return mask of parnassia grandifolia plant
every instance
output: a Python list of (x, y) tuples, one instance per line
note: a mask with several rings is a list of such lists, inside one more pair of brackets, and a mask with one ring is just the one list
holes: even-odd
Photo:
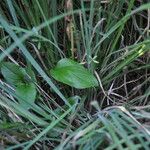
[(9, 62), (3, 62), (1, 65), (1, 72), (3, 76), (7, 82), (8, 83), (14, 88), (15, 92), (16, 96), (17, 94), (19, 104), (23, 107), (27, 109), (29, 109), (34, 102), (36, 97), (36, 87), (34, 83), (35, 81), (35, 77), (33, 71), (29, 68), (23, 68), (13, 63)]
[(75, 61), (70, 59), (64, 58), (65, 59), (61, 59), (57, 64), (55, 68), (50, 71), (52, 77), (57, 80), (68, 85), (72, 87), (74, 87), (78, 89), (83, 89), (87, 88), (94, 87), (98, 86), (98, 82), (96, 78), (85, 68), (80, 64), (76, 62)]

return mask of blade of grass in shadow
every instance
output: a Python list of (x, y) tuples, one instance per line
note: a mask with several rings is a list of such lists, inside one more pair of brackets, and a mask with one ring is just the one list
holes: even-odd
[(145, 10), (150, 8), (150, 3), (146, 4), (144, 4), (138, 8), (134, 10), (130, 13), (126, 15), (119, 21), (118, 22), (118, 23), (113, 26), (108, 32), (104, 34), (102, 38), (95, 46), (92, 51), (95, 52), (96, 55), (99, 50), (97, 49), (102, 42), (107, 38), (110, 36), (108, 35), (110, 35), (117, 29), (125, 22), (129, 19), (129, 17), (136, 13), (140, 11)]
[(105, 127), (106, 125), (106, 127), (109, 132), (109, 134), (110, 134), (112, 139), (115, 144), (117, 144), (117, 148), (119, 149), (123, 149), (123, 148), (119, 139), (119, 138), (115, 132), (115, 130), (113, 129), (115, 129), (112, 124), (110, 124), (109, 120), (100, 114), (98, 116), (100, 120), (101, 120), (104, 125)]
[[(84, 1), (81, 1), (81, 5), (82, 9), (81, 7), (82, 12), (83, 22), (82, 21), (83, 24), (83, 28), (81, 28), (82, 32), (82, 36), (84, 37), (82, 37), (85, 42), (84, 48), (85, 48), (86, 53), (85, 53), (88, 66), (89, 69), (91, 69), (90, 65), (91, 57), (91, 52), (90, 45), (89, 41), (90, 37), (88, 29), (88, 24), (86, 18), (87, 18), (86, 13), (86, 9), (84, 5)], [(82, 18), (80, 19), (82, 20)]]
[(0, 105), (6, 108), (14, 111), (15, 112), (19, 112), (17, 113), (24, 117), (29, 118), (27, 119), (31, 120), (37, 124), (41, 126), (44, 126), (48, 124), (47, 122), (34, 115), (28, 111), (18, 105), (17, 105), (13, 102), (12, 102), (2, 95), (0, 95)]
[[(44, 19), (44, 21), (47, 25), (48, 33), (47, 33), (49, 37), (50, 40), (52, 36), (52, 38), (56, 46), (58, 47), (58, 44), (51, 29), (48, 23), (47, 24), (48, 17), (47, 19), (43, 11), (41, 6), (40, 5), (39, 1), (37, 0), (35, 0), (39, 9), (41, 14), (42, 14), (42, 16)], [(54, 54), (55, 53), (50, 53), (50, 55), (53, 57), (50, 57), (55, 59)]]
[(119, 72), (126, 66), (133, 61), (138, 57), (142, 55), (148, 51), (149, 51), (149, 45), (142, 45), (142, 46), (135, 48), (133, 52), (131, 53), (133, 54), (131, 54), (121, 62), (119, 62), (121, 63), (117, 65), (119, 66), (116, 66), (114, 70), (109, 73), (106, 77), (104, 77), (102, 81), (103, 81), (105, 85), (106, 83), (110, 82), (110, 80), (114, 79), (114, 75), (115, 75)]
[[(65, 55), (63, 51), (59, 48), (59, 46), (54, 43), (54, 42), (47, 38), (39, 34), (37, 34), (33, 36), (36, 37), (42, 40), (44, 41), (42, 42), (48, 42), (54, 46), (56, 50), (58, 50), (61, 56), (65, 57)], [(10, 25), (11, 29), (17, 33), (21, 33), (19, 32), (23, 33), (28, 34), (30, 31), (26, 29), (19, 27), (15, 27), (17, 26)]]
[(65, 117), (67, 116), (65, 115), (68, 115), (70, 113), (74, 106), (73, 106), (69, 109), (56, 120), (54, 121), (46, 128), (38, 135), (37, 136), (37, 137), (32, 140), (29, 145), (28, 145), (22, 150), (27, 150), (35, 143), (43, 136), (48, 132), (57, 124)]
[[(2, 53), (0, 56), (0, 61), (2, 61), (5, 57), (6, 56), (13, 51), (14, 48), (18, 46), (18, 44), (23, 42), (30, 37), (34, 35), (37, 35), (38, 34), (38, 30), (39, 31), (45, 27), (49, 24), (50, 25), (55, 22), (63, 18), (68, 15), (75, 14), (81, 13), (80, 12), (80, 10), (75, 10), (72, 12), (73, 11), (65, 13), (61, 15), (55, 17), (48, 20), (47, 19), (47, 23), (45, 23), (45, 22), (38, 26), (34, 28), (26, 34), (23, 36), (19, 38), (19, 40), (14, 42), (10, 47), (5, 50), (5, 53)], [(0, 15), (0, 23), (3, 19), (4, 22), (4, 20), (1, 14)], [(5, 27), (4, 25), (3, 28)]]
[(7, 3), (9, 7), (9, 9), (11, 13), (13, 19), (16, 26), (19, 26), (19, 22), (17, 18), (16, 13), (14, 7), (12, 3), (12, 0), (7, 0)]
[[(113, 52), (115, 47), (116, 47), (117, 44), (123, 30), (126, 22), (124, 22), (123, 22), (119, 28), (117, 34), (116, 38), (115, 38), (111, 47), (109, 51), (109, 54)], [(131, 0), (129, 4), (128, 9), (126, 13), (127, 16), (129, 13), (131, 13), (131, 10), (134, 5), (134, 1), (136, 0)], [(106, 65), (109, 59), (110, 58), (105, 59), (103, 66), (105, 64)], [(129, 19), (127, 17), (127, 20), (126, 21)], [(130, 16), (129, 15), (129, 17), (130, 17)]]

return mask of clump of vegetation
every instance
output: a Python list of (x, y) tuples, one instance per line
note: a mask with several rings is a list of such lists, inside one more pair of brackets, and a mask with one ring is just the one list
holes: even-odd
[(0, 149), (14, 150), (17, 149), (45, 149), (68, 150), (73, 149), (88, 150), (105, 149), (109, 150), (122, 149), (145, 149), (149, 150), (150, 146), (150, 59), (150, 3), (146, 3), (140, 0), (81, 0), (21, 0), (1, 0), (0, 11), (0, 73), (1, 77), (0, 82)]

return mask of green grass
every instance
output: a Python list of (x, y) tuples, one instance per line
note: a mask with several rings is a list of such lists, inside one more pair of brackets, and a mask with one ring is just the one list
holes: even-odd
[[(31, 109), (27, 109), (18, 104), (20, 98), (16, 93), (13, 85), (6, 81), (4, 76), (0, 73), (1, 77), (0, 82), (0, 149), (12, 150), (19, 149), (45, 149), (68, 150), (72, 149), (87, 150), (105, 149), (109, 150), (120, 149), (145, 149), (149, 150), (150, 146), (150, 80), (150, 39), (149, 35), (150, 29), (149, 21), (150, 15), (150, 3), (146, 3), (134, 0), (122, 0), (118, 1), (112, 0), (107, 1), (87, 0), (66, 1), (56, 0), (15, 0), (1, 0), (0, 11), (0, 63), (10, 61), (22, 67), (29, 67), (35, 74), (36, 80), (31, 82), (36, 86), (37, 94), (34, 104), (29, 103)], [(55, 80), (50, 74), (50, 72), (62, 58), (70, 58), (81, 64), (91, 72), (97, 79), (99, 83), (97, 87), (80, 90), (66, 85)], [(67, 6), (66, 2), (71, 4)], [(70, 102), (70, 98), (74, 101)]]

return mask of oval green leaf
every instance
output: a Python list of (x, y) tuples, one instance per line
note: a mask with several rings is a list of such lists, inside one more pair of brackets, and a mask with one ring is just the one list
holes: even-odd
[[(26, 69), (19, 66), (13, 63), (9, 62), (3, 62), (1, 65), (1, 72), (7, 82), (14, 86), (16, 90), (16, 95), (19, 97), (17, 98), (20, 105), (27, 109), (30, 108), (31, 105), (33, 105), (36, 97), (36, 88), (35, 83), (34, 85), (32, 81), (36, 81), (35, 80), (35, 77), (34, 72), (30, 69), (32, 68), (26, 68)], [(29, 81), (27, 74), (31, 76), (32, 82), (30, 79)]]
[(11, 85), (16, 85), (24, 80), (24, 75), (25, 77), (26, 73), (25, 69), (21, 67), (16, 65), (16, 64), (9, 62), (3, 62), (1, 66), (1, 72), (4, 77), (8, 83), (13, 84)]
[(98, 82), (96, 78), (85, 68), (80, 64), (70, 59), (64, 58), (66, 59), (61, 59), (57, 64), (55, 68), (50, 71), (52, 77), (56, 80), (68, 85), (72, 87), (74, 87), (78, 89), (83, 89), (98, 86)]
[(36, 88), (34, 84), (32, 83), (27, 83), (29, 84), (25, 83), (19, 83), (21, 84), (17, 85), (16, 90), (16, 94), (19, 98), (18, 97), (19, 104), (23, 107), (27, 109), (31, 107), (31, 105), (33, 105), (36, 98)]

